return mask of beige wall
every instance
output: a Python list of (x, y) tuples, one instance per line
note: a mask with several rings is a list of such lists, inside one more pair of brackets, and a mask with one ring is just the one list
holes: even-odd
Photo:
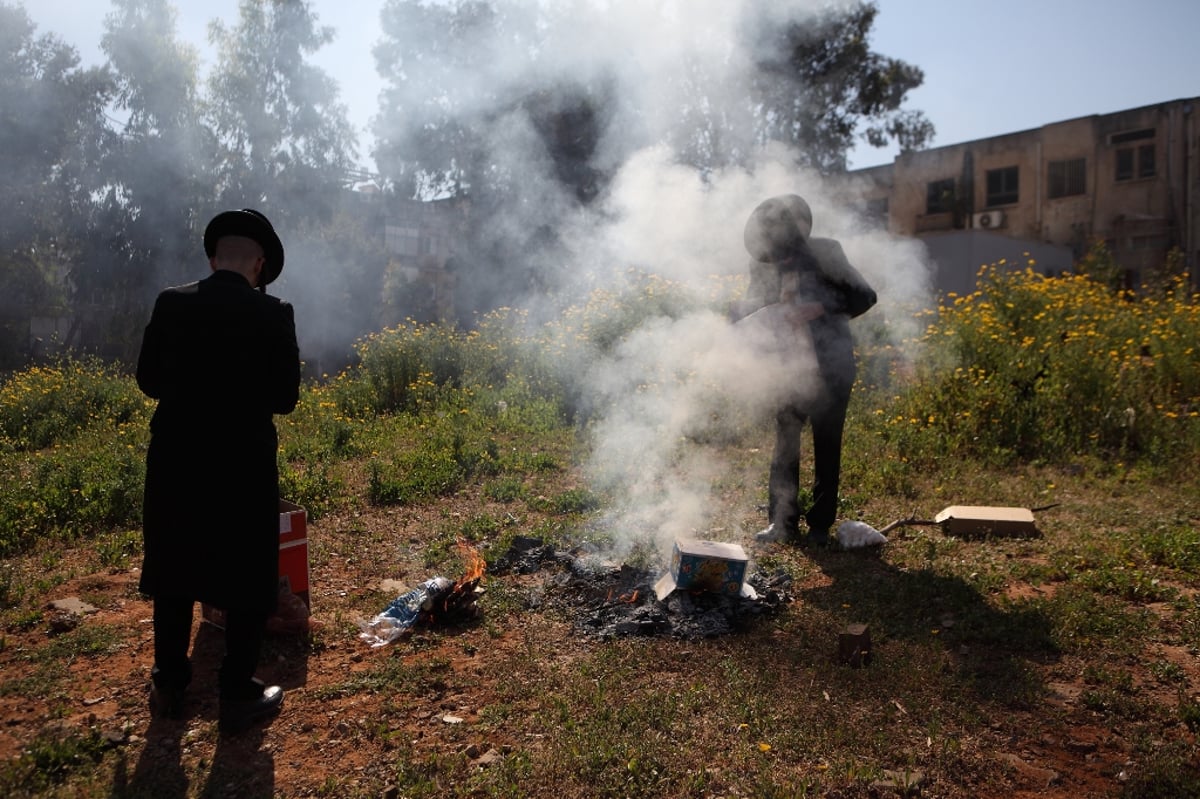
[[(1196, 272), (1200, 242), (1197, 238), (1200, 143), (1194, 117), (1197, 97), (1129, 110), (1051, 123), (1040, 128), (900, 155), (892, 164), (848, 173), (842, 190), (863, 208), (886, 206), (887, 229), (899, 235), (918, 236), (982, 227), (980, 214), (987, 212), (991, 231), (1014, 237), (1070, 247), (1078, 258), (1095, 238), (1105, 239), (1120, 264), (1131, 272), (1134, 283), (1162, 265), (1170, 248), (1180, 247)], [(1050, 164), (1084, 158), (1083, 175), (1072, 172), (1072, 181), (1082, 179), (1083, 193), (1049, 197)], [(1016, 200), (989, 204), (987, 172), (1014, 167), (1017, 171), (1018, 194)], [(1141, 153), (1134, 153), (1134, 177), (1117, 181), (1118, 151), (1151, 148), (1154, 162), (1153, 176), (1140, 176), (1136, 170)], [(953, 181), (955, 193), (949, 208), (932, 214), (927, 209), (928, 184), (942, 180)], [(1128, 134), (1153, 129), (1153, 138), (1133, 138)]]

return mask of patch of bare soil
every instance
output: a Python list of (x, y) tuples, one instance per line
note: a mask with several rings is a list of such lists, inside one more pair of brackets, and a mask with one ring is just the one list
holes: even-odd
[[(310, 637), (274, 637), (268, 644), (259, 677), (286, 688), (285, 708), (277, 719), (236, 736), (217, 735), (216, 669), (223, 647), (221, 631), (197, 618), (194, 633), (195, 676), (181, 721), (152, 720), (147, 701), (152, 651), (151, 604), (137, 593), (137, 571), (95, 572), (87, 546), (62, 553), (56, 567), (78, 575), (46, 590), (41, 603), (75, 596), (96, 609), (71, 621), (46, 610), (37, 623), (4, 631), (0, 668), (7, 691), (0, 692), (0, 761), (11, 761), (40, 736), (99, 729), (118, 755), (113, 784), (83, 796), (386, 796), (395, 752), (459, 758), (483, 770), (517, 750), (538, 750), (543, 733), (523, 728), (519, 718), (528, 708), (510, 708), (516, 722), (503, 725), (480, 725), (481, 712), (507, 700), (506, 682), (527, 677), (511, 673), (511, 664), (532, 658), (562, 665), (606, 645), (604, 635), (586, 635), (562, 615), (523, 608), (440, 628), (418, 629), (401, 641), (374, 650), (356, 637), (357, 622), (382, 609), (388, 597), (378, 587), (384, 578), (414, 585), (432, 575), (420, 560), (422, 542), (444, 514), (479, 512), (474, 497), (458, 507), (344, 513), (310, 523), (313, 613), (323, 626)], [(1136, 744), (1100, 726), (1081, 700), (1088, 688), (1076, 670), (1047, 663), (1042, 677), (1050, 693), (1040, 706), (960, 737), (960, 762), (979, 762), (979, 772), (955, 786), (955, 776), (942, 774), (923, 788), (927, 796), (1102, 797), (1116, 794)], [(596, 618), (631, 590), (647, 590), (644, 582), (617, 568), (586, 597), (577, 582), (556, 594), (558, 601), (575, 592), (581, 612)], [(484, 585), (503, 583), (528, 595), (530, 586), (552, 593), (564, 570), (543, 563), (535, 569), (511, 569), (485, 577)], [(828, 587), (828, 574), (812, 570), (777, 593), (771, 612), (804, 613), (803, 595)], [(98, 656), (61, 645), (84, 628), (111, 632), (118, 645)], [(1177, 646), (1152, 653), (1184, 670), (1188, 685), (1200, 684), (1195, 655)], [(1014, 585), (1006, 593), (1017, 598), (1048, 588)], [(896, 794), (877, 787), (836, 796), (884, 796)], [(392, 664), (396, 682), (382, 686), (374, 681)], [(685, 635), (677, 645), (663, 643), (665, 653), (689, 651)], [(635, 619), (631, 634), (658, 634)], [(31, 559), (13, 567), (36, 570), (38, 561)], [(65, 669), (70, 679), (56, 682), (54, 673)], [(37, 697), (38, 684), (53, 688)], [(1153, 682), (1139, 667), (1138, 680)]]

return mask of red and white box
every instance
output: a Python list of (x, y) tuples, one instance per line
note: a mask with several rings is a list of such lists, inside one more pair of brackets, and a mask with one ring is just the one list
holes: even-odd
[[(306, 612), (311, 611), (309, 577), (309, 561), (307, 531), (307, 514), (305, 508), (281, 498), (279, 502), (279, 566), (280, 616), (286, 612), (288, 595), (295, 595), (303, 604)], [(217, 627), (224, 628), (224, 610), (202, 603), (202, 619)], [(280, 619), (274, 618), (267, 623), (269, 628)]]

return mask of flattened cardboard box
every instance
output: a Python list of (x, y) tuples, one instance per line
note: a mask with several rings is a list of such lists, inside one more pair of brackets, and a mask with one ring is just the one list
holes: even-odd
[[(306, 510), (297, 504), (281, 499), (279, 503), (279, 542), (279, 589), (281, 593), (286, 591), (296, 595), (310, 611), (309, 565)], [(222, 629), (224, 625), (224, 610), (202, 603), (202, 619)]]
[(677, 539), (674, 544), (670, 569), (655, 585), (656, 596), (662, 600), (677, 588), (695, 591), (712, 591), (736, 596), (742, 593), (747, 561), (747, 557), (743, 548), (737, 544), (699, 540)]
[(1033, 512), (1026, 508), (982, 506), (951, 506), (944, 509), (935, 516), (934, 521), (940, 525), (945, 533), (951, 535), (1031, 535), (1037, 533)]

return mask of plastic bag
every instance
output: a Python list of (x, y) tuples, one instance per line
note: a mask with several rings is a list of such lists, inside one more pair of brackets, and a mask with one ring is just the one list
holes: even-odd
[(407, 632), (419, 621), (433, 610), (437, 598), (454, 586), (453, 581), (441, 576), (431, 578), (392, 601), (384, 610), (369, 621), (360, 622), (360, 638), (369, 642), (372, 647), (383, 646), (395, 640)]
[(836, 534), (839, 545), (845, 549), (859, 548), (873, 546), (879, 546), (887, 543), (887, 538), (870, 525), (860, 521), (849, 520), (841, 523), (837, 528)]

